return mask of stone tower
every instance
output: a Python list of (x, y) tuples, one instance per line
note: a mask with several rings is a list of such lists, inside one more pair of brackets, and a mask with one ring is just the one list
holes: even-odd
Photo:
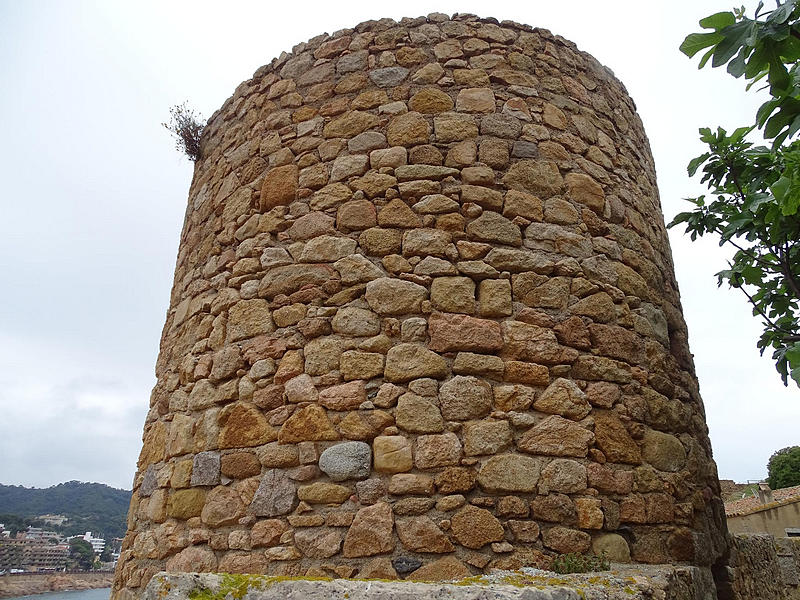
[(724, 520), (717, 477), (679, 300), (648, 142), (632, 101), (612, 73), (560, 36), (512, 22), (434, 14), (426, 18), (372, 21), (300, 44), (243, 82), (206, 126), (190, 192), (171, 296), (115, 588), (116, 598), (136, 596), (154, 573), (163, 570), (446, 580), (498, 567), (545, 566), (559, 553), (605, 551), (613, 560), (710, 566), (726, 553)]

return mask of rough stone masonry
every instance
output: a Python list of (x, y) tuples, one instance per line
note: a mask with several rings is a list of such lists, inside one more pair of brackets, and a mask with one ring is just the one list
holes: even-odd
[(153, 575), (162, 570), (445, 581), (498, 568), (547, 567), (558, 553), (605, 551), (614, 561), (711, 566), (726, 555), (724, 513), (656, 187), (653, 160), (634, 104), (614, 75), (571, 43), (544, 30), (467, 15), (432, 15), (414, 19), (372, 21), (303, 43), (256, 71), (209, 121), (193, 178), (134, 489), (114, 590), (115, 598), (137, 598)]

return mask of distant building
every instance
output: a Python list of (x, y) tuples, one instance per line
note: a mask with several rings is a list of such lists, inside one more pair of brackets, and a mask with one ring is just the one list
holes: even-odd
[(81, 538), (90, 543), (95, 553), (99, 555), (103, 550), (105, 546), (105, 540), (101, 538), (97, 538), (92, 536), (92, 532), (91, 531), (87, 532)]
[(47, 541), (54, 540), (57, 542), (62, 542), (63, 538), (60, 534), (54, 531), (46, 530), (29, 526), (26, 531), (22, 533), (22, 537), (25, 539), (37, 541)]
[(58, 544), (49, 543), (45, 540), (41, 540), (21, 537), (15, 539), (7, 538), (0, 538), (0, 571), (7, 571), (20, 570), (30, 572), (38, 572), (61, 571), (65, 569), (69, 551), (68, 545), (62, 543)]
[(725, 505), (728, 528), (731, 533), (768, 533), (776, 537), (796, 537), (800, 531), (800, 486), (773, 490), (765, 483), (760, 483), (757, 494), (727, 503)]
[(49, 525), (60, 526), (64, 525), (68, 521), (68, 517), (61, 515), (46, 514), (36, 517), (40, 520)]

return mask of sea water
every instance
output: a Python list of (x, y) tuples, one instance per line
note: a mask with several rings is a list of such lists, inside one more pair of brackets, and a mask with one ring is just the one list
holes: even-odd
[(15, 597), (10, 600), (109, 600), (111, 588), (99, 588), (86, 590), (72, 591), (52, 592), (32, 595), (28, 595)]

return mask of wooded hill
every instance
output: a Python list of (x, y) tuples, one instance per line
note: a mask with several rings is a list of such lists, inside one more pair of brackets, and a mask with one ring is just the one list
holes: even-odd
[(14, 515), (27, 519), (45, 514), (59, 514), (68, 517), (69, 521), (60, 527), (44, 525), (45, 528), (54, 530), (65, 535), (72, 535), (91, 531), (95, 536), (107, 539), (124, 536), (126, 528), (126, 517), (132, 491), (113, 488), (103, 484), (71, 481), (44, 489), (32, 488), (0, 484), (0, 523), (4, 522), (1, 515)]

